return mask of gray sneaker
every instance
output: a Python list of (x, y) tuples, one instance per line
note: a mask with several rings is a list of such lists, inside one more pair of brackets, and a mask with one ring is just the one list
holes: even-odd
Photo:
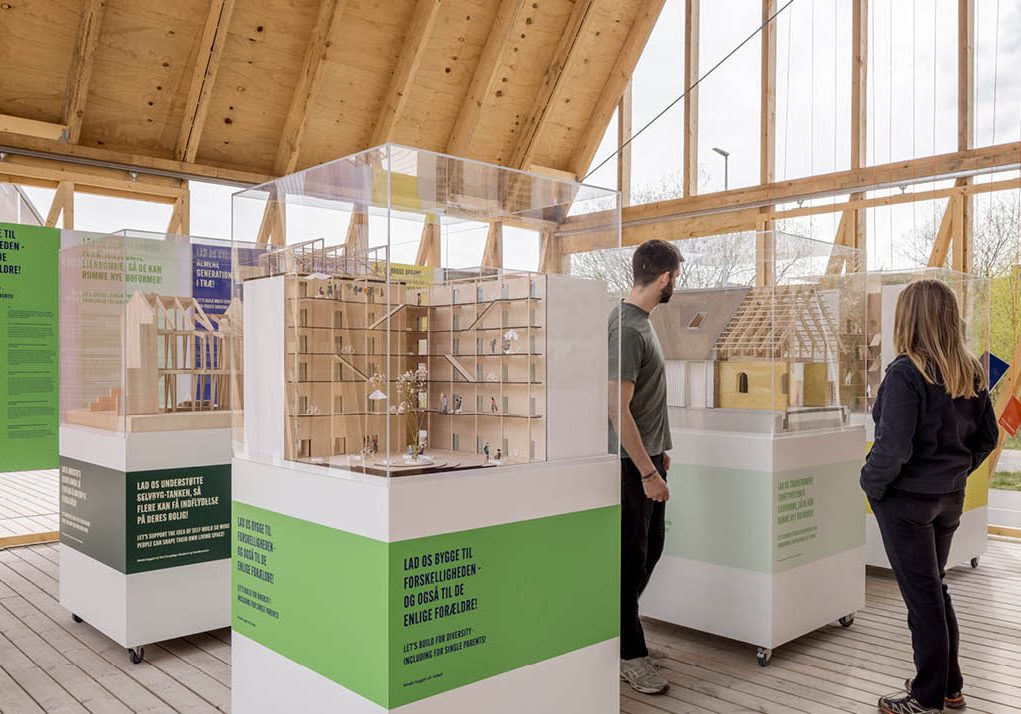
[(668, 690), (670, 685), (658, 672), (648, 657), (642, 657), (629, 660), (622, 660), (620, 666), (620, 678), (625, 681), (636, 691), (643, 694), (655, 695), (664, 693)]

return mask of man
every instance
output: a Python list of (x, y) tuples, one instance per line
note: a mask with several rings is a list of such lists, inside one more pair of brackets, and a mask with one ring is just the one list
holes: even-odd
[(632, 259), (633, 287), (629, 296), (609, 316), (609, 358), (611, 375), (616, 375), (619, 366), (619, 381), (611, 380), (609, 391), (610, 416), (613, 427), (610, 431), (610, 451), (616, 451), (619, 438), (621, 459), (622, 543), (620, 625), (621, 678), (641, 694), (663, 694), (670, 686), (650, 662), (639, 613), (639, 599), (663, 550), (665, 531), (665, 505), (670, 493), (666, 482), (671, 444), (668, 421), (665, 367), (661, 347), (649, 320), (650, 314), (657, 304), (669, 302), (683, 259), (676, 247), (662, 240), (650, 240), (638, 247)]

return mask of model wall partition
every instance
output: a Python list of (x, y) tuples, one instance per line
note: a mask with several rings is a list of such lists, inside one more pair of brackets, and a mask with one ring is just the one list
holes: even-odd
[(502, 267), (532, 261), (566, 215), (591, 216), (592, 230), (618, 244), (619, 211), (617, 194), (567, 181), (388, 144), (316, 167), (234, 196), (234, 239), (257, 244), (256, 260), (237, 269), (245, 335), (243, 394), (243, 418), (234, 431), (233, 707), (239, 711), (454, 712), (552, 711), (617, 712), (619, 493), (618, 454), (609, 452), (609, 324), (617, 318), (604, 280)]

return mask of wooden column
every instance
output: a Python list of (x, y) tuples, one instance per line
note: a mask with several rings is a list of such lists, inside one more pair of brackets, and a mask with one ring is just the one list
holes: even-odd
[[(771, 184), (775, 179), (776, 97), (775, 85), (776, 69), (776, 42), (775, 21), (767, 22), (776, 12), (776, 0), (762, 0), (762, 20), (764, 24), (761, 37), (760, 118), (760, 184)], [(757, 228), (759, 233), (756, 237), (756, 284), (760, 286), (770, 285), (774, 282), (775, 237), (773, 233), (774, 223), (767, 217), (773, 206), (763, 206)]]
[[(975, 88), (974, 69), (974, 0), (958, 0), (958, 150), (961, 151), (973, 148), (974, 138), (974, 94)], [(955, 218), (960, 221), (955, 227), (955, 234), (952, 258), (952, 269), (963, 272), (971, 272), (972, 213), (973, 199), (968, 191), (961, 196), (961, 201)], [(959, 186), (968, 186), (971, 182), (971, 178), (961, 178), (955, 184)]]
[(439, 267), (441, 263), (441, 227), (436, 216), (432, 214), (427, 214), (421, 237), (415, 263), (424, 266)]
[[(868, 18), (868, 0), (853, 0), (852, 13), (851, 141), (850, 163), (851, 169), (859, 169), (866, 165), (867, 113)], [(850, 247), (860, 250), (866, 250), (866, 215), (864, 210), (857, 209), (851, 212), (847, 235)], [(847, 266), (849, 271), (855, 272), (866, 269), (866, 265)], [(865, 193), (855, 193), (850, 196), (851, 201), (865, 199)]]
[(618, 189), (621, 193), (621, 206), (627, 206), (631, 204), (632, 153), (630, 144), (624, 145), (631, 138), (632, 132), (632, 85), (629, 81), (625, 88), (618, 106), (618, 134), (617, 139), (619, 152), (617, 177)]
[(45, 223), (49, 227), (56, 227), (59, 218), (63, 217), (63, 227), (67, 229), (74, 229), (74, 184), (68, 181), (60, 181), (53, 198)]
[(345, 241), (345, 257), (354, 258), (364, 258), (368, 252), (368, 210), (366, 206), (356, 206), (352, 213)]
[(698, 193), (698, 89), (695, 85), (699, 75), (699, 0), (686, 0), (685, 9), (684, 60), (684, 86), (687, 91), (684, 102), (683, 131), (684, 135), (682, 188), (684, 197)]

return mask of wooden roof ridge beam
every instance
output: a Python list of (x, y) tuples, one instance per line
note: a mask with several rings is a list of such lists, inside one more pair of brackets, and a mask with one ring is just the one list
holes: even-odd
[(611, 71), (596, 103), (589, 120), (581, 135), (581, 139), (571, 165), (571, 172), (578, 176), (584, 176), (592, 162), (614, 111), (617, 107), (624, 92), (631, 80), (634, 70), (665, 3), (665, 0), (643, 0)]
[[(579, 39), (583, 34), (591, 17), (596, 0), (575, 0), (573, 8), (539, 90), (536, 95), (507, 165), (516, 168), (523, 168), (531, 163), (536, 148), (537, 140), (545, 126), (563, 85), (561, 81)], [(611, 103), (615, 106), (620, 100), (620, 91)]]
[(414, 78), (422, 61), (442, 0), (417, 0), (410, 24), (403, 41), (403, 47), (396, 64), (386, 93), (381, 104), (379, 113), (369, 145), (373, 146), (389, 142), (399, 118), (403, 112)]
[(446, 143), (446, 153), (457, 156), (466, 155), (479, 124), (485, 103), (492, 93), (497, 81), (501, 56), (513, 35), (518, 20), (527, 0), (501, 0), (481, 54), (475, 68), (464, 99), (459, 110)]
[(226, 44), (229, 26), (236, 0), (211, 0), (198, 49), (175, 151), (176, 159), (194, 163), (196, 158), (224, 48)]
[(70, 66), (63, 110), (63, 122), (67, 127), (66, 141), (70, 144), (77, 144), (80, 138), (89, 85), (93, 68), (95, 51), (100, 33), (103, 14), (106, 6), (106, 0), (85, 0), (79, 24), (76, 43)]
[(279, 175), (288, 175), (296, 170), (310, 111), (320, 87), (327, 54), (332, 44), (331, 38), (348, 0), (321, 0), (303, 61), (301, 72), (298, 78), (278, 146), (274, 171)]

